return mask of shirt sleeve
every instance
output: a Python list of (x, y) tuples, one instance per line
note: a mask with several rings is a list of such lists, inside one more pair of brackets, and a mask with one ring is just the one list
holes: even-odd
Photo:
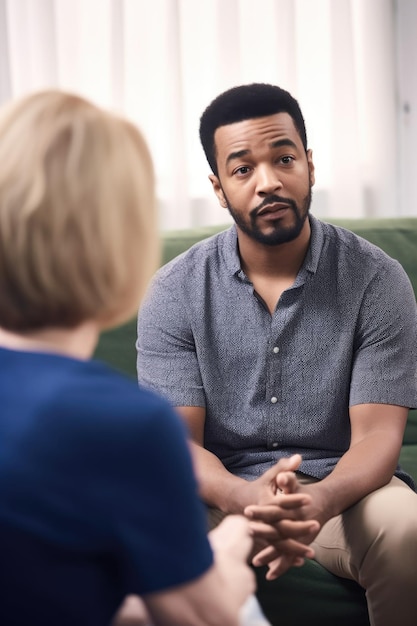
[(137, 331), (137, 365), (138, 379), (141, 384), (162, 394), (175, 406), (198, 406), (205, 407), (205, 394), (197, 356), (192, 324), (187, 313), (186, 307), (179, 297), (179, 289), (175, 289), (175, 281), (160, 272), (156, 276), (139, 311)]
[(396, 261), (389, 260), (373, 277), (364, 293), (359, 314), (353, 360), (350, 394), (350, 406), (365, 403), (377, 403), (398, 405), (413, 408), (417, 403), (417, 327), (416, 304), (414, 293), (408, 277), (400, 264)]

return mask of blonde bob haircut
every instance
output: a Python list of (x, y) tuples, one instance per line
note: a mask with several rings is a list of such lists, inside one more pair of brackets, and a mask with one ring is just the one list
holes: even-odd
[(10, 331), (25, 332), (51, 327), (72, 328), (87, 320), (95, 320), (104, 328), (119, 324), (133, 316), (137, 309), (149, 278), (157, 266), (159, 255), (155, 207), (153, 166), (146, 142), (136, 127), (126, 120), (103, 110), (77, 95), (55, 91), (43, 91), (7, 105), (0, 112), (0, 326)]

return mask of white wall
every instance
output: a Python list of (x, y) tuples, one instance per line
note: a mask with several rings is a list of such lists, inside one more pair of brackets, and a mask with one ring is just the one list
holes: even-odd
[[(399, 206), (397, 212), (402, 215), (417, 215), (417, 0), (394, 0), (396, 11), (397, 57), (397, 67), (398, 85), (397, 89), (398, 121), (399, 162), (391, 165), (397, 169), (399, 195), (398, 202)], [(388, 160), (392, 155), (386, 154)]]
[(320, 218), (343, 217), (417, 215), (417, 78), (417, 0), (225, 0), (0, 0), (0, 103), (34, 89), (55, 86), (76, 91), (126, 115), (140, 126), (150, 145), (156, 167), (162, 229), (219, 223), (229, 219), (227, 211), (218, 205), (207, 178), (209, 170), (198, 139), (198, 123), (202, 110), (215, 95), (234, 84), (256, 81), (274, 82), (291, 91), (301, 104), (316, 167), (316, 183), (313, 195), (313, 210)]

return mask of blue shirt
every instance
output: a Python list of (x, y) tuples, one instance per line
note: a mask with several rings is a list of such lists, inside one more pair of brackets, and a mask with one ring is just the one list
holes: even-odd
[[(161, 269), (156, 276), (138, 317), (138, 376), (142, 383), (164, 394), (174, 405), (206, 407), (205, 447), (218, 456), (229, 471), (247, 479), (257, 477), (282, 456), (300, 453), (303, 457), (301, 471), (319, 479), (327, 476), (350, 445), (349, 407), (363, 403), (379, 403), (415, 407), (417, 403), (417, 327), (415, 298), (411, 284), (402, 266), (378, 248), (347, 230), (323, 223), (311, 216), (312, 235), (309, 250), (293, 285), (283, 293), (272, 316), (254, 292), (253, 286), (241, 269), (235, 227), (197, 244)], [(411, 479), (398, 470), (398, 475), (411, 484)]]
[(0, 624), (18, 626), (107, 626), (125, 595), (160, 591), (195, 580), (212, 565), (212, 554), (206, 535), (205, 511), (199, 499), (183, 425), (166, 402), (97, 362), (86, 362), (51, 354), (29, 353), (0, 349)]

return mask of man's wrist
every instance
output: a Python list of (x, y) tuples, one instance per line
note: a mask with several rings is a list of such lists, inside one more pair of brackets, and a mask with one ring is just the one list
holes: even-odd
[(223, 512), (230, 514), (242, 514), (246, 506), (253, 503), (247, 493), (248, 489), (248, 481), (239, 477), (233, 476), (228, 486), (224, 491), (222, 500), (220, 503), (220, 507)]

